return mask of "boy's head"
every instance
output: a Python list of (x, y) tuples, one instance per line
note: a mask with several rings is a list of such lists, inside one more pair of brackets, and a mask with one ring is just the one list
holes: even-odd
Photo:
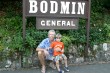
[(57, 34), (56, 35), (56, 41), (61, 41), (61, 39), (62, 35), (59, 33)]

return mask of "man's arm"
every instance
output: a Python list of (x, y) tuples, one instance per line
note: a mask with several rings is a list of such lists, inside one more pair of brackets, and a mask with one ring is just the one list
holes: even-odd
[(45, 38), (38, 46), (36, 49), (36, 51), (44, 51), (45, 49)]
[(44, 52), (45, 55), (48, 55), (49, 53), (47, 50), (46, 42), (47, 42), (45, 38), (38, 46), (36, 49), (36, 51), (40, 51)]
[(44, 49), (42, 48), (36, 48), (36, 51), (44, 51)]

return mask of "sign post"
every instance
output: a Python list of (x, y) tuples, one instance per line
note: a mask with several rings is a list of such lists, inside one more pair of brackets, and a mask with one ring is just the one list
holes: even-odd
[(87, 34), (86, 39), (86, 48), (84, 50), (84, 55), (85, 61), (87, 61), (88, 53), (88, 49), (90, 45), (89, 44), (89, 38), (90, 34), (89, 36), (90, 28), (90, 16), (91, 4), (91, 0), (87, 0), (89, 1), (88, 4), (88, 11), (87, 15), (88, 17), (86, 18), (89, 18), (85, 21), (87, 21), (86, 24), (86, 36)]
[(39, 29), (62, 29), (66, 30), (73, 29), (78, 29), (78, 23), (80, 18), (81, 18), (85, 19), (87, 24), (86, 25), (86, 41), (87, 39), (86, 44), (85, 53), (84, 57), (86, 58), (88, 54), (89, 41), (89, 37), (90, 23), (90, 10), (91, 0), (23, 0), (23, 38), (25, 42), (26, 28), (26, 17), (36, 17), (36, 28)]

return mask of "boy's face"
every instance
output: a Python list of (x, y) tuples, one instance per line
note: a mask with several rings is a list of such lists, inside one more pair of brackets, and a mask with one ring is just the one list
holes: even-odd
[(60, 41), (59, 42), (61, 41), (61, 37), (56, 37), (56, 41)]

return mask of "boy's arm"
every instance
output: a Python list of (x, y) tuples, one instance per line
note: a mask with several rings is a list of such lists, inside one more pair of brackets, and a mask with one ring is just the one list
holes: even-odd
[(60, 52), (61, 52), (63, 51), (59, 48), (55, 48), (55, 51)]
[(64, 48), (60, 51), (64, 53)]

